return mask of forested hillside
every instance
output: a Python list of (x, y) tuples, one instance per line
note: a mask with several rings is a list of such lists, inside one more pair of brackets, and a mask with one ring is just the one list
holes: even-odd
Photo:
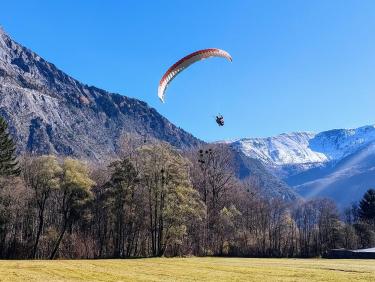
[(195, 255), (199, 256), (216, 255), (278, 257), (310, 257), (324, 255), (328, 249), (344, 247), (349, 248), (368, 247), (375, 243), (373, 214), (375, 193), (372, 189), (358, 207), (351, 207), (342, 218), (331, 200), (285, 201), (278, 197), (264, 197), (257, 185), (257, 179), (250, 177), (240, 180), (236, 176), (233, 151), (225, 145), (206, 145), (197, 150), (186, 152), (178, 151), (169, 145), (158, 141), (144, 143), (141, 138), (128, 136), (123, 145), (120, 156), (107, 167), (89, 164), (69, 158), (60, 159), (52, 155), (38, 156), (23, 156), (15, 166), (21, 169), (2, 173), (0, 195), (0, 258), (114, 258)]

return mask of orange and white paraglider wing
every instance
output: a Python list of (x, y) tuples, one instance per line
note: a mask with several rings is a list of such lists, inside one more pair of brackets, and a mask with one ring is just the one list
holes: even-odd
[(164, 104), (165, 93), (168, 86), (171, 81), (182, 71), (194, 63), (198, 61), (212, 57), (221, 57), (225, 58), (231, 62), (232, 58), (229, 53), (220, 49), (213, 48), (207, 49), (197, 51), (183, 58), (170, 67), (164, 75), (160, 81), (158, 89), (158, 96)]

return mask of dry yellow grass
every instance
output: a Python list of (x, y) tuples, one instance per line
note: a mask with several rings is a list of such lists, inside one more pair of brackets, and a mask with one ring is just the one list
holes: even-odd
[(375, 260), (335, 260), (313, 259), (274, 259), (230, 258), (151, 258), (147, 259), (109, 260), (67, 260), (45, 261), (0, 261), (0, 281), (134, 281), (259, 281), (263, 282), (268, 281), (375, 281)]

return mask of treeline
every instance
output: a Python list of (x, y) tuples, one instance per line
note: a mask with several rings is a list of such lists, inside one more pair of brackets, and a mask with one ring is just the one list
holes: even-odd
[[(370, 189), (358, 206), (354, 205), (341, 216), (334, 203), (326, 199), (287, 203), (279, 199), (264, 199), (256, 185), (256, 179), (239, 180), (235, 177), (232, 151), (224, 145), (209, 145), (187, 152), (177, 151), (165, 143), (148, 142), (129, 136), (124, 139), (120, 158), (106, 166), (94, 166), (71, 158), (59, 159), (54, 156), (23, 156), (16, 162), (14, 158), (14, 147), (10, 141), (2, 147), (4, 154), (0, 158), (0, 167), (8, 167), (2, 171), (0, 191), (0, 258), (33, 258), (42, 259), (65, 258), (116, 258), (195, 255), (283, 257), (312, 257), (324, 255), (329, 248), (356, 248), (373, 247), (375, 243), (375, 191)], [(0, 140), (10, 138), (0, 129)]]

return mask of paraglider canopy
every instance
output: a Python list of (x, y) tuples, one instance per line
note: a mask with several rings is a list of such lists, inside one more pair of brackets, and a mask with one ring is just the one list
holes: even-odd
[(166, 90), (170, 82), (182, 71), (194, 63), (199, 61), (205, 59), (212, 57), (221, 57), (226, 59), (231, 62), (232, 58), (229, 53), (223, 50), (215, 48), (211, 48), (209, 49), (205, 49), (197, 51), (186, 56), (177, 62), (169, 68), (160, 81), (158, 89), (158, 96), (164, 104), (165, 94)]

